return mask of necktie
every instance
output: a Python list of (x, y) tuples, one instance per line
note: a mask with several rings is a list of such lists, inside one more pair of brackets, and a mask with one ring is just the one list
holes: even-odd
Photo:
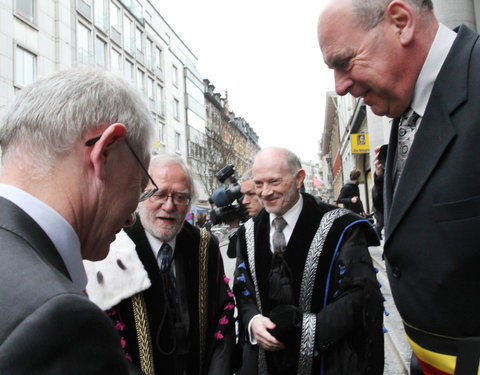
[(420, 117), (413, 109), (409, 108), (409, 110), (401, 117), (398, 133), (397, 160), (396, 165), (395, 184), (395, 188), (399, 180), (407, 159), (411, 146), (413, 142), (416, 130), (417, 130), (416, 125), (417, 122)]
[(164, 287), (166, 287), (167, 292), (170, 303), (171, 303), (172, 311), (178, 310), (178, 297), (176, 291), (176, 280), (174, 275), (172, 266), (171, 262), (172, 256), (172, 250), (171, 246), (166, 243), (162, 244), (158, 257), (160, 257), (160, 270), (163, 277), (164, 283)]
[(286, 242), (285, 237), (283, 233), (283, 229), (285, 228), (287, 224), (283, 217), (277, 217), (273, 220), (272, 224), (275, 230), (273, 234), (272, 242), (273, 244), (273, 249), (275, 253), (279, 252), (282, 253), (285, 251), (286, 247)]
[(166, 271), (169, 266), (170, 258), (171, 258), (172, 250), (171, 246), (166, 243), (165, 243), (161, 245), (160, 254), (160, 270), (162, 271)]
[(272, 224), (275, 230), (274, 231), (272, 240), (274, 253), (273, 252), (271, 267), (269, 274), (269, 298), (273, 305), (284, 304), (293, 304), (294, 302), (293, 291), (291, 285), (292, 277), (290, 269), (284, 258), (284, 254), (286, 247), (286, 242), (283, 230), (287, 224), (283, 217), (277, 217), (273, 220)]

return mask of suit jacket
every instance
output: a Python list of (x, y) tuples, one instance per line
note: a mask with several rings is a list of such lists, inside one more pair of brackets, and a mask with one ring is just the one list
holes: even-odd
[(428, 332), (455, 337), (480, 336), (480, 301), (477, 297), (480, 289), (478, 232), (480, 227), (480, 155), (478, 148), (480, 137), (480, 53), (479, 36), (464, 26), (460, 26), (457, 37), (436, 80), (424, 115), (418, 129), (395, 194), (393, 194), (393, 166), (397, 145), (398, 119), (394, 120), (388, 151), (385, 176), (385, 254), (387, 261), (387, 270), (393, 295), (400, 314), (407, 323)]
[[(317, 327), (315, 337), (316, 350), (324, 355), (315, 356), (313, 374), (320, 374), (321, 361), (324, 361), (325, 374), (383, 374), (383, 303), (368, 250), (368, 244), (373, 245), (378, 244), (378, 239), (372, 227), (361, 217), (352, 213), (336, 219), (326, 239), (318, 264), (313, 296), (311, 312), (316, 313)], [(269, 239), (270, 226), (268, 213), (264, 210), (254, 217), (255, 265), (262, 310), (257, 306), (250, 267), (247, 258), (246, 249), (245, 230), (243, 226), (238, 230), (239, 238), (238, 265), (235, 273), (234, 292), (238, 302), (239, 315), (244, 327), (248, 327), (248, 323), (257, 314), (268, 316), (275, 307), (268, 298), (269, 290), (268, 276), (272, 261)], [(302, 277), (306, 264), (308, 250), (324, 214), (336, 207), (321, 203), (317, 203), (313, 197), (303, 193), (304, 200), (302, 210), (285, 251), (285, 259), (293, 275), (292, 287), (295, 296), (296, 306), (298, 306)], [(257, 353), (251, 346), (247, 336), (244, 359), (245, 374), (256, 374)], [(298, 348), (294, 348), (294, 352), (298, 353)], [(267, 363), (270, 355), (267, 351)], [(338, 244), (339, 250), (335, 256)]]
[[(208, 289), (207, 347), (203, 370), (199, 370), (199, 284), (199, 245), (200, 237), (199, 230), (186, 221), (176, 238), (174, 257), (176, 276), (177, 291), (183, 290), (181, 301), (183, 320), (187, 322), (186, 329), (188, 352), (182, 359), (189, 374), (230, 374), (230, 360), (234, 345), (234, 301), (224, 274), (223, 263), (217, 242), (211, 237), (208, 252)], [(157, 262), (140, 221), (138, 219), (134, 226), (125, 230), (136, 245), (137, 253), (151, 281), (151, 287), (143, 292), (147, 311), (153, 350), (155, 374), (175, 375), (175, 359), (173, 355), (162, 353), (160, 347), (165, 353), (172, 343), (165, 328), (169, 323), (168, 317), (164, 317), (165, 309), (164, 287)], [(122, 327), (122, 335), (126, 341), (125, 351), (130, 356), (135, 364), (139, 364), (138, 344), (131, 298), (127, 298), (114, 307), (115, 319), (119, 319)]]
[(4, 198), (0, 198), (0, 314), (2, 321), (0, 325), (0, 374), (104, 374), (109, 373), (128, 374), (127, 365), (120, 344), (119, 337), (108, 317), (81, 292), (77, 290), (69, 278), (65, 265), (50, 239), (34, 220), (17, 206)]

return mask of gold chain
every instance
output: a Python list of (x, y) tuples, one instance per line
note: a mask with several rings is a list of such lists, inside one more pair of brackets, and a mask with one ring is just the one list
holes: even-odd
[(202, 374), (206, 342), (207, 318), (207, 310), (208, 288), (207, 273), (208, 251), (208, 245), (210, 237), (209, 233), (204, 229), (200, 229), (200, 236), (199, 259), (199, 293), (198, 291), (199, 299), (199, 326), (200, 348), (200, 369), (199, 374)]
[(132, 296), (132, 302), (139, 350), (140, 366), (145, 375), (154, 375), (153, 356), (149, 325), (147, 320), (146, 307), (142, 292)]

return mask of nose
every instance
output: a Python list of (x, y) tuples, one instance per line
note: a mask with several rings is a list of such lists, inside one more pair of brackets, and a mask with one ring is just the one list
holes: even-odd
[(163, 203), (161, 207), (163, 211), (169, 212), (175, 210), (175, 206), (173, 202), (173, 197), (171, 196), (167, 196), (167, 200)]
[(136, 217), (135, 213), (132, 213), (129, 218), (127, 218), (125, 222), (125, 226), (131, 226), (135, 223), (136, 219)]
[(273, 192), (270, 184), (264, 184), (261, 190), (256, 192), (259, 197), (267, 197), (273, 194)]
[(353, 80), (349, 77), (348, 73), (339, 70), (335, 70), (334, 72), (335, 86), (337, 94), (341, 96), (346, 95), (350, 90), (353, 85)]

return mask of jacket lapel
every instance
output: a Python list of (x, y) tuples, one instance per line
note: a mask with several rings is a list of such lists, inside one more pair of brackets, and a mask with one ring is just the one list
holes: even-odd
[(388, 218), (386, 222), (386, 242), (388, 240), (430, 177), (450, 143), (455, 137), (456, 131), (451, 118), (452, 113), (463, 103), (468, 99), (467, 84), (468, 86), (469, 57), (477, 36), (462, 25), (459, 30), (457, 37), (436, 81), (424, 115), (419, 126), (406, 163), (395, 193), (393, 193), (393, 163), (396, 150), (397, 140), (398, 118), (393, 122), (389, 149), (387, 157), (387, 168), (385, 184), (385, 200), (386, 214)]

